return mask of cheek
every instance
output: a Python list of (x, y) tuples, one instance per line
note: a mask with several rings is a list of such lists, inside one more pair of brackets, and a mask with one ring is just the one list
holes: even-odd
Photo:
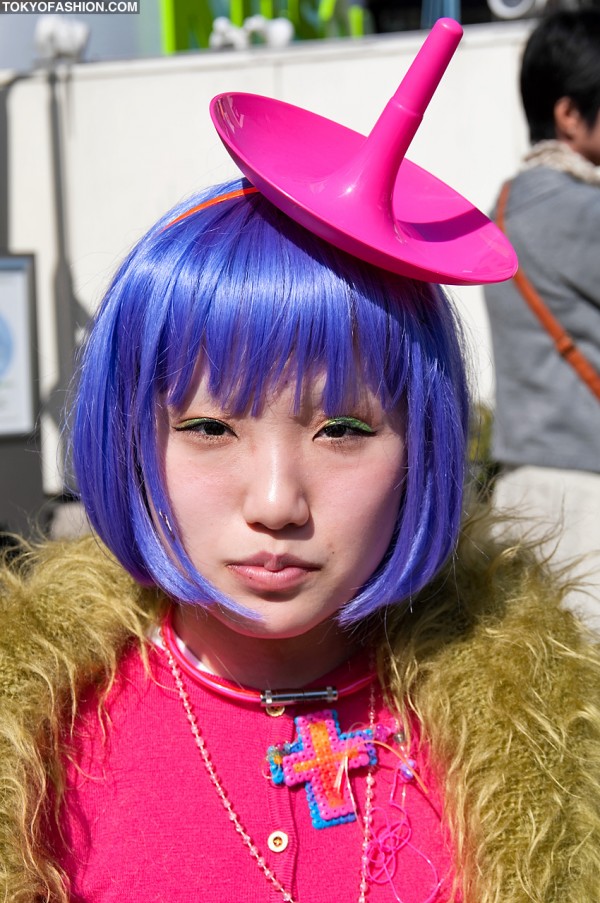
[(165, 483), (172, 510), (183, 539), (186, 544), (197, 538), (203, 540), (216, 526), (218, 520), (223, 514), (226, 504), (228, 486), (218, 473), (206, 473), (204, 468), (200, 467), (196, 458), (185, 450), (177, 447), (176, 442), (167, 446), (165, 457)]
[(345, 538), (351, 545), (354, 552), (364, 556), (365, 563), (368, 559), (371, 570), (376, 567), (388, 548), (395, 526), (403, 491), (404, 469), (398, 467), (391, 469), (373, 470), (369, 479), (348, 496), (343, 512), (339, 512), (338, 525), (345, 524)]

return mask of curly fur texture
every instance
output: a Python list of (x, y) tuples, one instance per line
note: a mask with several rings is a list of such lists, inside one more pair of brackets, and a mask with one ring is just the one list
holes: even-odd
[[(410, 609), (387, 612), (380, 662), (382, 680), (400, 709), (413, 709), (420, 721), (434, 761), (444, 778), (447, 818), (453, 835), (465, 903), (596, 903), (600, 882), (600, 658), (571, 615), (559, 607), (561, 593), (542, 566), (522, 550), (501, 548), (485, 538), (478, 524), (463, 536), (458, 555)], [(60, 737), (72, 726), (82, 688), (94, 682), (99, 688), (99, 703), (114, 677), (122, 650), (130, 641), (142, 644), (162, 605), (156, 594), (139, 588), (92, 537), (82, 541), (24, 550), (17, 562), (1, 571), (0, 653), (0, 899), (14, 903), (66, 900), (61, 878), (43, 847), (43, 826), (51, 799), (61, 799)]]
[(67, 901), (60, 875), (43, 850), (43, 824), (50, 798), (60, 798), (62, 779), (60, 764), (61, 735), (70, 729), (76, 714), (78, 696), (84, 687), (95, 683), (107, 693), (116, 671), (120, 652), (133, 637), (141, 643), (158, 604), (154, 594), (140, 589), (92, 537), (79, 542), (47, 544), (35, 549), (25, 547), (0, 576), (0, 899), (14, 903), (31, 903), (35, 900)]
[(476, 522), (464, 534), (458, 556), (415, 605), (415, 613), (392, 614), (388, 623), (389, 645), (381, 660), (391, 694), (415, 712), (431, 745), (431, 756), (444, 775), (446, 817), (453, 836), (465, 903), (593, 903), (600, 894), (600, 659), (598, 649), (560, 602), (567, 589), (526, 548), (500, 547), (486, 538)]

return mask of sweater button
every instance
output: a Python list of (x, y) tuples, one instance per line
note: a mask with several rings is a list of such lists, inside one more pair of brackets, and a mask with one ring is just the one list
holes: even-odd
[(287, 848), (289, 841), (288, 835), (282, 831), (274, 831), (269, 835), (267, 842), (269, 848), (272, 852), (277, 853), (283, 852)]

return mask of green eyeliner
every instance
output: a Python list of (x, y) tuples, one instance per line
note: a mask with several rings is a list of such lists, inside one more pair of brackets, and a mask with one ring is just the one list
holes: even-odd
[(215, 418), (205, 417), (199, 417), (186, 420), (172, 428), (178, 431), (184, 431), (198, 425), (210, 423), (214, 423), (226, 426), (223, 422)]
[(325, 427), (339, 424), (348, 426), (373, 435), (375, 431), (364, 422), (357, 418), (351, 417), (341, 417), (339, 418), (334, 418), (326, 423)]

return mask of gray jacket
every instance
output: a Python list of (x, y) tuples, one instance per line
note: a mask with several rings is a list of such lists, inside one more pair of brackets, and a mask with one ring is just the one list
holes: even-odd
[[(496, 409), (492, 454), (504, 465), (533, 465), (600, 472), (600, 402), (567, 363), (560, 357), (548, 335), (511, 282), (485, 287), (485, 298), (491, 325), (496, 375)], [(507, 232), (517, 252), (522, 269), (561, 324), (600, 372), (600, 186), (590, 185), (564, 172), (542, 166), (520, 173), (513, 182), (505, 215)]]

